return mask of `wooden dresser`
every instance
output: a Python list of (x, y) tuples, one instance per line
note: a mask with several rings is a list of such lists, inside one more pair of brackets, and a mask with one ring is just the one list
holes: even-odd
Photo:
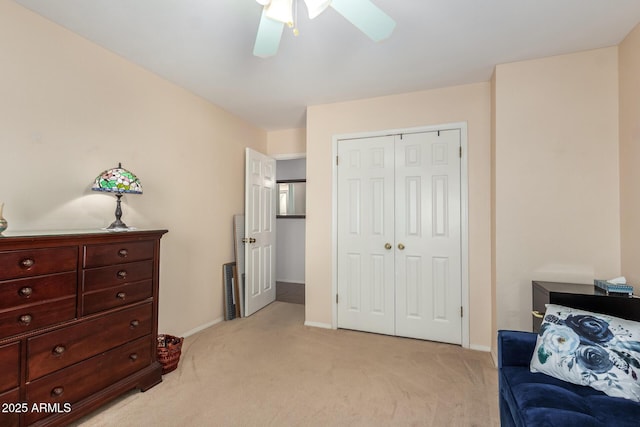
[(156, 358), (160, 239), (166, 230), (111, 232), (98, 230), (90, 232), (8, 233), (0, 237), (0, 426), (62, 425), (87, 414), (106, 402), (131, 389), (138, 388), (144, 391), (161, 382), (161, 367)]

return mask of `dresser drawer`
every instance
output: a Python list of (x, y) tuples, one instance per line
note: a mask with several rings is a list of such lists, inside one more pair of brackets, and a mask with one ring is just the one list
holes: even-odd
[(38, 275), (76, 270), (77, 264), (77, 247), (60, 247), (55, 248), (23, 250), (0, 252), (0, 280), (4, 280)]
[(66, 296), (75, 295), (77, 288), (77, 276), (76, 272), (67, 272), (23, 279), (0, 282), (0, 310), (6, 309), (22, 305), (38, 303), (48, 300)]
[(18, 388), (0, 394), (0, 409), (6, 409), (7, 412), (0, 411), (0, 426), (5, 427), (19, 427), (19, 419), (20, 413), (27, 409), (20, 405), (19, 389)]
[(28, 358), (27, 377), (29, 381), (63, 368), (143, 336), (148, 335), (152, 332), (152, 307), (150, 303), (114, 313), (105, 316), (28, 339), (27, 344), (27, 354)]
[(74, 319), (76, 315), (76, 295), (73, 296), (37, 304), (23, 306), (0, 313), (0, 337), (6, 337), (22, 333), (29, 332), (36, 329)]
[(13, 388), (18, 387), (19, 383), (20, 361), (20, 343), (16, 342), (8, 345), (0, 346), (0, 392), (3, 392)]
[(85, 246), (84, 251), (84, 268), (89, 268), (142, 260), (152, 259), (154, 255), (154, 241), (142, 241), (140, 242), (127, 242), (112, 244)]
[(149, 261), (136, 262), (86, 270), (83, 273), (83, 292), (92, 291), (117, 286), (122, 284), (144, 280), (152, 278), (153, 270), (153, 263), (150, 259)]
[[(58, 403), (62, 406), (65, 402), (73, 404), (90, 395), (149, 365), (152, 360), (150, 338), (147, 336), (58, 371), (27, 384), (26, 391), (27, 402), (31, 405), (35, 403)], [(32, 423), (48, 414), (42, 413), (28, 413), (26, 417), (27, 424)]]
[(126, 305), (152, 297), (153, 293), (152, 284), (151, 280), (125, 284), (112, 288), (83, 294), (83, 315), (87, 315), (109, 309)]

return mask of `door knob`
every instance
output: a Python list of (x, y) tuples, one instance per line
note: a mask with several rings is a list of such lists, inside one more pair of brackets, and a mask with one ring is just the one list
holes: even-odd
[(389, 250), (393, 247), (392, 246), (390, 243), (386, 243), (384, 247), (385, 247), (385, 249)]
[(401, 243), (398, 244), (398, 249), (400, 250), (404, 250), (405, 248), (405, 246)]

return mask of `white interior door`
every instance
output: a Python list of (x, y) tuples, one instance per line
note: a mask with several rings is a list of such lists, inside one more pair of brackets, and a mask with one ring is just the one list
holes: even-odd
[(245, 252), (245, 316), (250, 315), (274, 301), (276, 296), (275, 281), (275, 212), (276, 164), (275, 160), (263, 154), (247, 148), (246, 153), (245, 180), (245, 236), (244, 240)]
[(338, 154), (340, 160), (338, 178), (338, 278), (339, 288), (338, 311), (338, 327), (388, 334), (394, 334), (394, 216), (393, 135), (374, 138), (339, 141)]
[(461, 305), (461, 231), (459, 130), (405, 134), (395, 144), (396, 220), (395, 234), (396, 244), (396, 335), (459, 344), (462, 339)]
[(460, 344), (462, 340), (461, 303), (461, 275), (460, 130), (449, 130), (402, 135), (345, 140), (338, 142), (338, 205), (337, 209), (338, 249), (338, 327)]

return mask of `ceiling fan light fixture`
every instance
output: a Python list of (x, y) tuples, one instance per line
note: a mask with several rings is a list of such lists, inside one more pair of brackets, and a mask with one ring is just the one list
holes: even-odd
[(319, 15), (330, 6), (332, 0), (304, 0), (305, 3), (308, 10), (309, 19), (313, 19)]
[(269, 4), (265, 6), (265, 16), (273, 20), (287, 24), (293, 23), (293, 0), (272, 0)]
[(263, 6), (267, 6), (272, 1), (270, 0), (256, 0), (257, 3)]

